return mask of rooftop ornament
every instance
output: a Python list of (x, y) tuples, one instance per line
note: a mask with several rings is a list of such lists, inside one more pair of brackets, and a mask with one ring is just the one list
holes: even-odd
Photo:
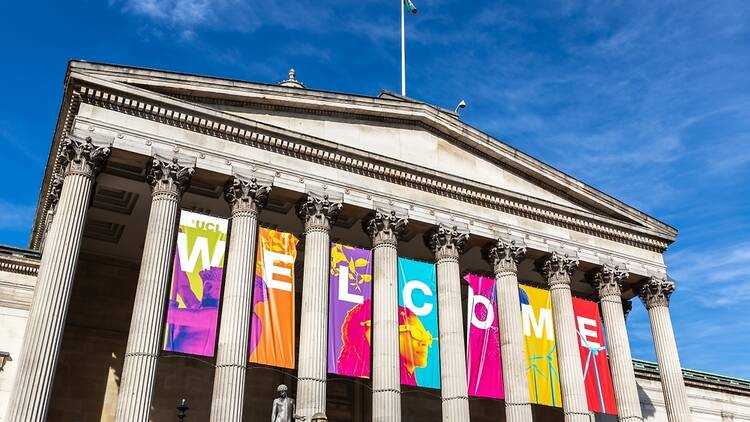
[(305, 88), (304, 84), (296, 79), (295, 75), (296, 75), (295, 69), (291, 68), (290, 69), (288, 75), (288, 79), (284, 80), (279, 83), (280, 86), (299, 88)]

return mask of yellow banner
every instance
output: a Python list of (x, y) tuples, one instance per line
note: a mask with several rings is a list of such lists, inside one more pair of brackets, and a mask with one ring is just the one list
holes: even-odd
[(522, 319), (526, 350), (528, 383), (532, 403), (558, 407), (562, 407), (559, 378), (559, 370), (556, 352), (556, 344), (554, 334), (551, 299), (549, 291), (521, 285), (519, 291), (521, 302)]

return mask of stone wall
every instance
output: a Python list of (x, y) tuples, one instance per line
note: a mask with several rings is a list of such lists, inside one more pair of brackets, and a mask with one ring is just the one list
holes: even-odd
[[(4, 247), (0, 247), (0, 351), (10, 353), (11, 359), (17, 361), (20, 351), (36, 278), (35, 274), (38, 262), (35, 258), (26, 258), (22, 256), (14, 256), (10, 251), (6, 251)], [(6, 410), (17, 368), (14, 361), (9, 361), (0, 373), (0, 421), (4, 420)]]

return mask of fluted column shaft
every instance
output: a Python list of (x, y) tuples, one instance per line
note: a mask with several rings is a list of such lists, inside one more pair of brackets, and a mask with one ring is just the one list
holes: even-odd
[(300, 333), (299, 362), (297, 392), (297, 414), (311, 420), (314, 414), (321, 412), (325, 413), (326, 407), (327, 343), (328, 299), (328, 287), (330, 256), (330, 226), (337, 216), (343, 204), (330, 201), (327, 197), (319, 198), (309, 194), (297, 205), (297, 213), (305, 225), (305, 248)]
[(692, 420), (687, 400), (687, 396), (669, 310), (669, 298), (674, 289), (674, 283), (665, 278), (651, 277), (640, 290), (640, 295), (647, 308), (659, 367), (659, 371), (668, 419), (671, 422), (686, 422)]
[(117, 422), (148, 422), (158, 356), (160, 348), (163, 328), (164, 304), (169, 279), (179, 202), (193, 172), (193, 168), (179, 165), (176, 159), (171, 162), (154, 158), (148, 170), (147, 180), (152, 187), (152, 200), (139, 276), (120, 385), (116, 417)]
[(227, 259), (222, 308), (211, 409), (211, 422), (241, 422), (243, 414), (245, 379), (248, 348), (248, 336), (251, 321), (254, 266), (256, 255), (258, 212), (265, 204), (271, 187), (259, 185), (255, 179), (249, 180), (236, 176), (225, 187), (225, 197), (231, 208), (229, 245)]
[(64, 180), (60, 191), (52, 194), (59, 199), (53, 220), (44, 245), (33, 299), (27, 323), (19, 361), (19, 368), (9, 402), (6, 422), (38, 422), (45, 421), (62, 339), (69, 300), (73, 285), (88, 206), (94, 180), (110, 154), (109, 147), (95, 147), (90, 139), (83, 141), (68, 138), (62, 141), (60, 158), (64, 172)]
[(580, 354), (578, 336), (576, 331), (570, 284), (571, 278), (578, 265), (578, 261), (561, 254), (554, 252), (551, 257), (547, 258), (540, 269), (550, 286), (555, 336), (559, 366), (562, 402), (566, 422), (589, 422), (591, 415), (588, 409), (586, 393)]
[(407, 219), (397, 217), (395, 213), (388, 214), (376, 211), (363, 221), (364, 230), (370, 235), (373, 246), (373, 305), (372, 328), (372, 384), (373, 388), (372, 409), (372, 422), (401, 422), (401, 396), (398, 315), (397, 239), (407, 223)]
[(456, 227), (450, 228), (441, 225), (425, 234), (425, 242), (435, 255), (437, 278), (439, 323), (439, 335), (441, 374), (442, 421), (470, 421), (469, 412), (466, 361), (460, 283), (459, 255), (469, 235), (459, 232)]
[(624, 422), (643, 421), (628, 336), (626, 329), (624, 309), (621, 296), (622, 284), (629, 274), (617, 267), (606, 264), (593, 275), (591, 283), (599, 293), (601, 310), (607, 335), (607, 343), (617, 409), (619, 420)]
[(485, 257), (493, 267), (496, 281), (498, 325), (500, 339), (503, 370), (503, 381), (505, 397), (506, 422), (526, 422), (532, 420), (532, 413), (526, 368), (526, 355), (522, 324), (521, 308), (517, 272), (517, 265), (525, 254), (525, 247), (517, 246), (512, 242), (500, 240), (484, 250)]

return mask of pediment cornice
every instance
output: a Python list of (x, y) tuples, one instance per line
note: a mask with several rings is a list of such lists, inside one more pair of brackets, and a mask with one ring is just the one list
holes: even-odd
[[(81, 102), (215, 137), (356, 173), (467, 202), (519, 216), (653, 251), (663, 252), (674, 239), (674, 234), (660, 226), (642, 225), (605, 215), (584, 211), (453, 176), (338, 144), (329, 140), (317, 138), (223, 112), (190, 101), (187, 97), (169, 96), (143, 88), (78, 72), (71, 71), (68, 81), (70, 97)], [(424, 112), (428, 114), (440, 114), (435, 108)], [(403, 118), (396, 116), (381, 116), (381, 118)], [(427, 107), (420, 103), (410, 104), (419, 107)], [(32, 238), (32, 247), (39, 246)], [(583, 184), (573, 179), (575, 186)]]

